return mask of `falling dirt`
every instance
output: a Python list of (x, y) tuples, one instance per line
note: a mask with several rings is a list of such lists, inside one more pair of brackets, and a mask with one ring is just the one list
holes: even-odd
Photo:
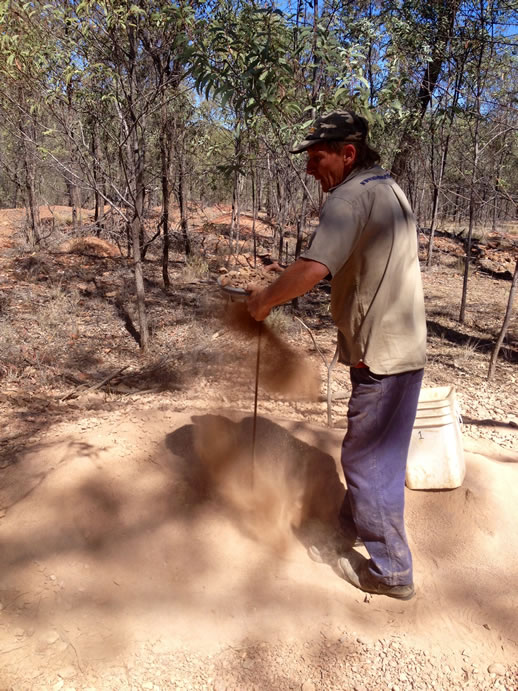
[(300, 400), (317, 400), (321, 389), (321, 380), (319, 370), (314, 361), (301, 352), (285, 342), (265, 324), (256, 322), (249, 314), (244, 303), (240, 302), (230, 302), (225, 307), (222, 313), (222, 319), (225, 324), (240, 335), (247, 337), (250, 343), (255, 345), (259, 352), (250, 350), (250, 357), (240, 365), (236, 362), (236, 367), (243, 367), (248, 373), (248, 377), (252, 382), (255, 378), (255, 373), (258, 357), (260, 358), (261, 380), (261, 386), (269, 392)]

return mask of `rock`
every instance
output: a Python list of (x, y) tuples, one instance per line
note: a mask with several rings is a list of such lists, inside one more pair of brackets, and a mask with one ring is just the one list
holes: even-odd
[(59, 638), (59, 634), (54, 630), (50, 630), (46, 632), (39, 638), (40, 642), (45, 644), (50, 645), (54, 644)]
[(316, 687), (314, 683), (310, 680), (306, 680), (301, 686), (301, 691), (316, 691)]
[(148, 689), (152, 690), (154, 686), (155, 685), (151, 682), (144, 682), (142, 685), (142, 686), (144, 689)]
[(58, 671), (58, 675), (63, 679), (68, 679), (72, 678), (76, 676), (76, 669), (72, 666), (70, 665)]
[(490, 674), (494, 674), (498, 676), (505, 676), (506, 672), (506, 670), (505, 666), (499, 663), (493, 663), (488, 667), (488, 671)]

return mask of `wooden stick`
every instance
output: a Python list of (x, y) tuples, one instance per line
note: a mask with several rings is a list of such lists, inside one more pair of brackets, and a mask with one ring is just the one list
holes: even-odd
[(89, 391), (93, 391), (100, 388), (107, 383), (120, 374), (130, 366), (126, 365), (103, 379), (95, 384), (84, 388), (83, 392), (73, 391), (68, 394), (60, 399), (60, 402), (63, 402), (72, 398), (81, 394), (79, 393), (85, 393)]

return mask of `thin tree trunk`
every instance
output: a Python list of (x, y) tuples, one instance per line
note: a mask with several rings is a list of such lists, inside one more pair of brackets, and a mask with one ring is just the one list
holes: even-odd
[[(417, 100), (416, 114), (420, 121), (423, 119), (436, 87), (446, 55), (446, 48), (451, 36), (460, 0), (449, 0), (432, 6), (437, 8), (436, 27), (437, 31), (432, 44), (434, 47), (432, 51), (431, 61), (427, 64), (421, 79)], [(408, 177), (410, 155), (417, 141), (416, 134), (407, 130), (403, 134), (398, 152), (395, 157), (391, 167), (392, 174), (399, 180), (403, 180), (406, 175)]]
[(31, 149), (32, 145), (27, 136), (24, 122), (20, 122), (20, 130), (22, 134), (23, 142), (23, 161), (25, 200), (28, 218), (27, 221), (27, 237), (30, 248), (34, 248), (40, 241), (40, 216), (39, 207), (36, 197), (36, 181), (34, 157), (33, 153)]
[(93, 161), (94, 198), (94, 221), (96, 225), (96, 230), (97, 236), (100, 236), (104, 221), (104, 199), (101, 194), (100, 186), (102, 185), (100, 170), (100, 159), (99, 161), (100, 151), (98, 133), (95, 121), (92, 121), (91, 126), (92, 131), (91, 136), (91, 149)]
[(253, 253), (254, 269), (257, 265), (257, 241), (256, 230), (257, 208), (257, 174), (256, 163), (252, 169), (252, 179), (251, 183), (252, 199), (252, 227), (253, 249)]
[[(469, 222), (468, 235), (466, 245), (466, 252), (459, 322), (464, 324), (465, 318), (469, 273), (471, 258), (471, 248), (476, 206), (475, 195), (475, 186), (477, 178), (479, 155), (479, 132), (481, 113), (482, 73), (482, 62), (485, 50), (485, 44), (481, 43), (479, 50), (477, 65), (475, 95), (475, 115), (476, 119), (473, 137), (473, 151), (472, 170), (470, 184), (469, 215)], [(483, 0), (480, 0), (481, 4), (481, 19), (482, 25), (484, 25), (483, 18), (484, 9)]]
[(134, 265), (135, 281), (139, 321), (140, 339), (140, 348), (145, 351), (149, 344), (149, 334), (145, 301), (145, 290), (143, 272), (141, 245), (141, 240), (143, 229), (142, 217), (144, 202), (144, 183), (143, 179), (144, 169), (144, 143), (141, 138), (139, 143), (135, 135), (134, 140), (136, 147), (134, 150), (135, 176), (135, 203), (134, 214), (131, 223), (131, 235)]
[(491, 380), (494, 374), (497, 360), (500, 349), (507, 332), (512, 313), (514, 298), (518, 282), (518, 261), (517, 259), (515, 266), (513, 277), (509, 293), (506, 310), (502, 326), (491, 355), (490, 364), (488, 372), (488, 380)]
[(231, 216), (229, 244), (230, 255), (234, 255), (234, 245), (237, 251), (239, 240), (239, 185), (240, 179), (239, 170), (239, 166), (241, 150), (241, 140), (239, 134), (234, 141), (234, 163), (235, 167), (233, 179), (232, 200)]
[(143, 119), (137, 120), (134, 109), (134, 104), (138, 92), (135, 67), (136, 63), (136, 39), (134, 29), (128, 28), (130, 72), (129, 77), (130, 84), (129, 95), (129, 105), (131, 122), (129, 126), (130, 135), (128, 139), (128, 161), (130, 168), (129, 186), (133, 203), (133, 216), (131, 222), (131, 237), (133, 254), (135, 282), (140, 335), (140, 348), (145, 351), (149, 343), (149, 333), (145, 301), (145, 290), (143, 272), (141, 246), (141, 238), (143, 230), (143, 214), (145, 194), (144, 174), (145, 160), (145, 143), (144, 139), (145, 125)]
[(188, 201), (185, 164), (185, 153), (182, 139), (182, 141), (178, 146), (179, 164), (179, 173), (178, 196), (180, 211), (180, 218), (182, 234), (184, 242), (185, 254), (186, 256), (190, 256), (192, 250), (190, 241), (188, 211)]
[[(473, 232), (476, 202), (475, 201), (475, 189), (476, 169), (478, 161), (478, 144), (475, 140), (475, 154), (471, 179), (471, 184), (469, 208), (469, 222), (467, 239), (465, 245), (465, 260), (462, 291), (461, 304), (459, 318), (459, 323), (464, 323), (467, 299), (467, 292), (471, 259), (472, 236)], [(478, 124), (475, 130), (478, 131)]]
[(160, 131), (159, 141), (160, 145), (161, 175), (162, 209), (161, 225), (163, 236), (162, 259), (162, 275), (165, 289), (170, 288), (170, 281), (168, 269), (170, 240), (169, 231), (170, 184), (169, 175), (170, 177), (171, 136), (170, 123), (168, 122), (164, 95), (162, 92)]

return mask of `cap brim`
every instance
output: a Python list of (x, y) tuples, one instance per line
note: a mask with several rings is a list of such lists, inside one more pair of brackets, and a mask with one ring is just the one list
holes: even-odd
[(317, 141), (319, 140), (304, 140), (298, 144), (294, 145), (292, 149), (289, 150), (289, 153), (296, 154), (301, 153), (305, 151), (313, 145), (319, 142)]

